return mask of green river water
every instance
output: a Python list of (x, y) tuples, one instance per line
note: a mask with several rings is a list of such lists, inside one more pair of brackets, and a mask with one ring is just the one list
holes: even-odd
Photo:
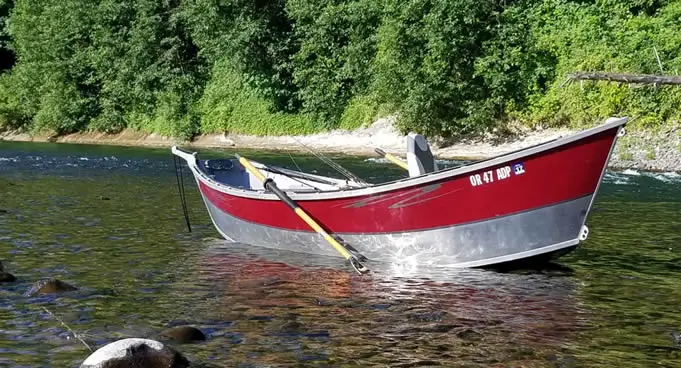
[[(221, 241), (211, 223), (192, 180), (185, 176), (192, 233), (187, 232), (179, 200), (172, 157), (167, 149), (0, 142), (0, 258), (6, 270), (17, 276), (17, 282), (0, 284), (0, 367), (76, 367), (91, 353), (65, 326), (80, 334), (93, 349), (124, 337), (150, 337), (171, 326), (190, 325), (200, 328), (207, 336), (207, 341), (173, 346), (192, 360), (211, 367), (410, 367), (423, 366), (472, 367), (681, 367), (681, 311), (681, 174), (608, 171), (588, 223), (591, 230), (589, 239), (573, 252), (546, 269), (505, 271), (418, 269), (398, 265), (372, 264), (370, 277), (353, 274), (339, 259), (280, 252)], [(373, 182), (404, 175), (397, 167), (375, 159), (332, 156), (338, 163)], [(30, 296), (25, 294), (37, 280), (55, 277), (77, 286), (80, 290), (57, 295)], [(245, 152), (247, 158), (294, 167), (288, 154)], [(334, 172), (314, 157), (296, 155), (296, 164), (328, 175)]]

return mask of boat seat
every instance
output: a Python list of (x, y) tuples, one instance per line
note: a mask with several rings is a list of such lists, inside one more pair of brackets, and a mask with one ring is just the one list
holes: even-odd
[(415, 133), (409, 133), (407, 136), (407, 160), (409, 176), (413, 177), (433, 172), (438, 170), (438, 168), (426, 138), (422, 135)]

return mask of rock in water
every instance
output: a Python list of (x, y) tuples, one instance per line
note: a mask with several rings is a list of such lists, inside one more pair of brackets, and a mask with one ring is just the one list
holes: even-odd
[(16, 281), (16, 280), (15, 276), (9, 273), (5, 272), (1, 261), (0, 264), (0, 283), (3, 282), (12, 282)]
[(93, 353), (81, 364), (80, 368), (162, 368), (182, 368), (189, 367), (189, 361), (177, 351), (157, 341), (139, 338), (128, 338), (113, 342), (100, 348)]
[(205, 335), (198, 329), (193, 327), (187, 326), (181, 326), (166, 330), (159, 334), (160, 338), (165, 338), (177, 341), (181, 343), (186, 343), (194, 341), (205, 341), (206, 339)]
[(9, 273), (4, 272), (0, 272), (0, 282), (12, 282), (16, 281), (16, 280), (15, 276)]
[(36, 283), (25, 295), (32, 296), (38, 294), (48, 294), (59, 293), (69, 291), (77, 290), (77, 288), (67, 283), (57, 279), (49, 279), (47, 280), (42, 280)]

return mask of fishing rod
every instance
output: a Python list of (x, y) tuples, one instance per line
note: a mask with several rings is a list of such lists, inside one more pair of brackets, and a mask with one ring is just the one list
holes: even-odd
[[(322, 190), (321, 189), (311, 184), (298, 179), (298, 178), (311, 180), (310, 178), (292, 171), (289, 174), (275, 167), (263, 165), (260, 170), (268, 171), (273, 173), (282, 175), (286, 176), (295, 181), (301, 184), (312, 188), (318, 191)], [(334, 185), (335, 184), (327, 181), (321, 182), (323, 181), (316, 180), (323, 183), (328, 184)]]
[[(302, 170), (298, 172), (279, 167), (264, 165), (260, 164), (263, 166), (259, 170), (271, 171), (270, 172), (286, 176), (293, 178), (297, 178), (309, 180), (328, 185), (338, 185), (337, 183), (310, 175), (303, 172)], [(314, 187), (316, 189), (320, 188)], [(304, 184), (311, 185), (306, 183)]]
[(308, 151), (328, 165), (333, 168), (348, 179), (356, 182), (364, 186), (368, 186), (369, 184), (351, 172), (332, 160), (321, 153), (316, 152), (306, 145), (298, 140), (299, 139), (293, 138), (296, 142), (307, 149)]

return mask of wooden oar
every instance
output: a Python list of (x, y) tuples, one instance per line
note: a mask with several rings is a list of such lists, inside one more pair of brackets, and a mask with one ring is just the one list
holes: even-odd
[(301, 208), (291, 198), (278, 188), (275, 182), (271, 178), (267, 178), (254, 166), (245, 158), (235, 154), (238, 160), (250, 173), (263, 183), (264, 187), (275, 194), (303, 220), (314, 230), (319, 234), (345, 258), (357, 272), (361, 274), (368, 271), (368, 268), (361, 263), (358, 258), (366, 259), (360, 255), (351, 253), (351, 251), (341, 244), (332, 236), (326, 231)]
[(408, 164), (402, 160), (396, 157), (391, 154), (387, 153), (381, 149), (379, 148), (375, 148), (375, 152), (379, 154), (381, 156), (392, 162), (397, 165), (406, 170), (408, 170)]

